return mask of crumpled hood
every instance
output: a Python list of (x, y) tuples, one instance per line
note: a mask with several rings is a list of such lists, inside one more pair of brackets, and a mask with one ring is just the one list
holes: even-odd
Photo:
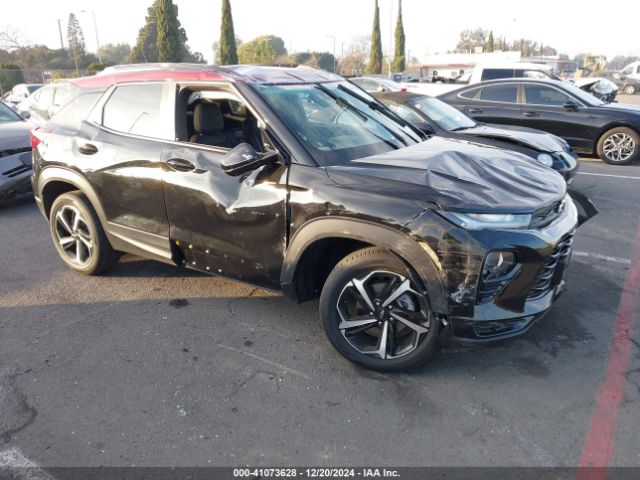
[(26, 147), (30, 146), (30, 134), (29, 134), (31, 127), (29, 123), (25, 122), (11, 122), (9, 123), (0, 123), (0, 152), (6, 150)]
[(566, 151), (566, 145), (559, 137), (540, 130), (524, 127), (504, 125), (484, 124), (478, 124), (478, 126), (456, 132), (476, 136), (489, 139), (494, 139), (531, 148), (538, 151), (548, 153)]
[(563, 198), (566, 192), (566, 184), (562, 177), (554, 171), (521, 154), (473, 143), (434, 136), (424, 142), (402, 149), (353, 161), (340, 165), (326, 167), (327, 174), (337, 184), (366, 192), (424, 201), (439, 209), (464, 212), (529, 213)]

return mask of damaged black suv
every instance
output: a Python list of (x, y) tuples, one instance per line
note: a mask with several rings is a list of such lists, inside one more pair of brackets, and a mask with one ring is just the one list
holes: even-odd
[(102, 274), (115, 264), (123, 251), (280, 291), (300, 302), (320, 297), (320, 315), (329, 340), (347, 359), (369, 368), (390, 371), (424, 364), (443, 330), (468, 341), (500, 339), (523, 333), (545, 314), (563, 288), (578, 216), (561, 175), (517, 153), (464, 141), (435, 137), (427, 138), (361, 90), (337, 76), (315, 70), (243, 66), (148, 65), (112, 68), (96, 76), (73, 81), (82, 92), (45, 126), (32, 131), (34, 174), (32, 180), (37, 203), (49, 223), (54, 245), (61, 259), (71, 268), (85, 274)]

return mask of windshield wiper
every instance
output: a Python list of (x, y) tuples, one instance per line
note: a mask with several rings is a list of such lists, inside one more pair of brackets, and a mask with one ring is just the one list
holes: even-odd
[(339, 84), (337, 88), (364, 103), (371, 109), (378, 112), (408, 128), (416, 134), (423, 140), (429, 138), (426, 134), (398, 115), (385, 105), (383, 102), (371, 101), (348, 88), (343, 85)]
[[(373, 118), (372, 116), (367, 115), (355, 106), (349, 102), (334, 93), (322, 84), (316, 84), (315, 87), (322, 91), (334, 100), (338, 105), (346, 107), (364, 120), (372, 120), (378, 124), (381, 125), (399, 141), (406, 146), (408, 145), (401, 136)], [(400, 147), (381, 137), (370, 130), (367, 130), (372, 134), (392, 147), (396, 149)]]

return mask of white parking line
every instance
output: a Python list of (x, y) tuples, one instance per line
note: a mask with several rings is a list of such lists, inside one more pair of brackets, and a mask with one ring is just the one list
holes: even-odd
[(614, 263), (618, 263), (626, 265), (630, 265), (632, 260), (623, 258), (599, 254), (580, 251), (574, 251), (573, 255), (578, 257), (591, 258), (605, 261)]
[(578, 175), (585, 175), (596, 176), (609, 177), (627, 179), (631, 179), (640, 180), (640, 177), (630, 176), (617, 175), (605, 174), (594, 173), (584, 172), (578, 172)]
[(15, 475), (8, 477), (22, 480), (55, 480), (53, 477), (43, 470), (35, 463), (25, 456), (16, 448), (11, 448), (0, 452), (0, 473), (4, 470), (11, 470), (15, 469)]

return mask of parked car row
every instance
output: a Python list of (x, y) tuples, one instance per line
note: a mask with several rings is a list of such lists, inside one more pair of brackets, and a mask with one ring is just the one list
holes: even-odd
[(589, 155), (598, 155), (604, 162), (621, 165), (636, 161), (640, 156), (640, 108), (633, 105), (614, 103), (605, 103), (568, 82), (552, 80), (516, 78), (490, 81), (461, 88), (438, 97), (478, 121), (483, 122), (523, 126), (539, 129), (562, 137), (577, 152)]
[[(101, 274), (112, 268), (124, 251), (174, 265), (223, 276), (276, 290), (299, 302), (320, 298), (320, 317), (329, 340), (344, 357), (366, 367), (388, 372), (425, 363), (444, 332), (463, 341), (482, 342), (523, 334), (544, 316), (563, 290), (579, 217), (574, 195), (554, 166), (570, 181), (575, 169), (575, 155), (563, 140), (541, 132), (480, 125), (436, 100), (420, 108), (407, 98), (391, 109), (354, 84), (319, 70), (247, 66), (214, 67), (176, 64), (132, 66), (73, 81), (74, 96), (46, 125), (32, 129), (34, 197), (49, 225), (54, 246), (65, 265), (82, 274)], [(400, 116), (398, 106), (409, 106), (424, 126)]]

